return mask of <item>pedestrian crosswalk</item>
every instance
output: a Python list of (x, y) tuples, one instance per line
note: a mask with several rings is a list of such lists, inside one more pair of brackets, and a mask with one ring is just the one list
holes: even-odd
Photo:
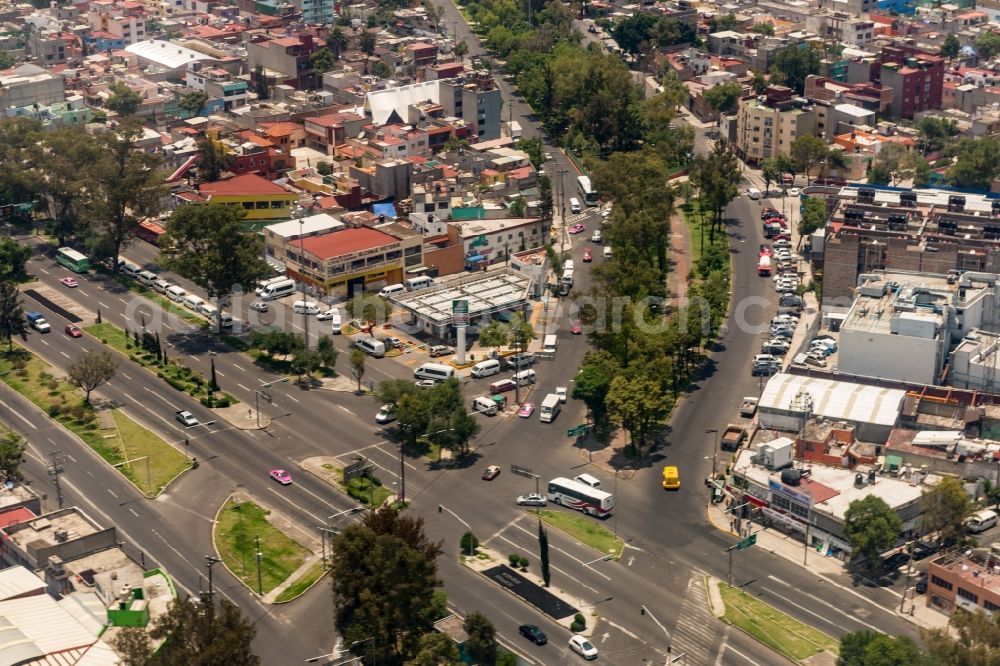
[(711, 664), (711, 656), (721, 634), (720, 624), (709, 609), (705, 575), (695, 571), (689, 580), (677, 622), (671, 634), (672, 654), (677, 655), (684, 653), (689, 664)]

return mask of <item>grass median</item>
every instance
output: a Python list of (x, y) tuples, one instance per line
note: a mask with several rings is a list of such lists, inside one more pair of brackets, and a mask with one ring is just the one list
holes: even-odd
[(725, 607), (724, 621), (743, 630), (765, 645), (795, 661), (802, 661), (825, 650), (836, 655), (839, 649), (839, 643), (831, 637), (782, 613), (772, 606), (746, 593), (742, 589), (719, 584)]
[[(213, 535), (216, 547), (229, 570), (256, 592), (266, 594), (287, 579), (304, 563), (310, 552), (267, 521), (268, 511), (250, 501), (237, 503), (229, 499), (220, 513)], [(258, 537), (261, 556), (258, 576)]]
[(0, 370), (6, 383), (79, 437), (107, 462), (114, 466), (142, 492), (148, 496), (155, 496), (174, 478), (189, 466), (187, 457), (154, 433), (142, 427), (119, 410), (111, 410), (112, 419), (101, 420), (93, 407), (84, 403), (82, 394), (66, 381), (57, 378), (51, 373), (52, 368), (40, 358), (24, 350), (19, 349), (11, 354), (3, 354), (0, 358)]
[(542, 521), (564, 532), (570, 536), (606, 555), (610, 555), (616, 560), (620, 558), (624, 545), (624, 541), (616, 536), (601, 524), (595, 518), (581, 514), (543, 509), (537, 512)]
[(314, 585), (325, 573), (324, 563), (321, 561), (317, 561), (275, 598), (275, 603), (284, 603), (293, 600), (304, 593)]

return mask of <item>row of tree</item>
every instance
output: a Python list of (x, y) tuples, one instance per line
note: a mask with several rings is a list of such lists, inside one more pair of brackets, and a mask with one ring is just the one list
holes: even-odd
[(415, 385), (412, 381), (399, 379), (381, 382), (375, 396), (383, 404), (392, 405), (397, 420), (396, 433), (401, 446), (416, 447), (422, 438), (453, 451), (457, 455), (467, 453), (470, 443), (481, 430), (481, 425), (467, 409), (460, 384), (455, 377), (429, 388)]

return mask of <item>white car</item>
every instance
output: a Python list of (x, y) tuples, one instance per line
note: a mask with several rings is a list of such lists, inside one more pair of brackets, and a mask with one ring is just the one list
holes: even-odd
[(790, 196), (796, 197), (800, 195), (800, 189), (797, 187), (793, 187), (788, 190)]
[(783, 324), (792, 325), (796, 325), (799, 321), (798, 317), (792, 315), (784, 314), (776, 316), (772, 320), (772, 325), (779, 325)]
[(517, 497), (516, 502), (518, 505), (527, 506), (547, 506), (547, 499), (542, 495), (535, 493), (530, 493), (528, 494)]
[(603, 238), (601, 230), (595, 229), (591, 236), (591, 241), (595, 243), (601, 243)]
[(569, 640), (569, 646), (572, 651), (575, 652), (587, 660), (593, 660), (598, 658), (598, 649), (584, 637), (579, 635), (573, 635)]
[(395, 405), (387, 404), (382, 406), (376, 415), (375, 418), (376, 423), (381, 424), (390, 423), (396, 419), (395, 412)]
[(249, 307), (251, 311), (262, 312), (269, 312), (269, 306), (266, 302), (256, 301), (251, 303)]
[(176, 418), (180, 423), (186, 427), (191, 427), (199, 425), (198, 419), (188, 411), (184, 410), (175, 412)]
[(336, 310), (332, 308), (325, 311), (321, 312), (316, 315), (316, 320), (323, 321), (332, 319)]
[(779, 239), (773, 242), (773, 246), (776, 248), (791, 248), (791, 242), (786, 239)]
[(772, 355), (766, 354), (759, 354), (754, 357), (753, 362), (754, 365), (776, 365), (780, 364), (780, 359)]

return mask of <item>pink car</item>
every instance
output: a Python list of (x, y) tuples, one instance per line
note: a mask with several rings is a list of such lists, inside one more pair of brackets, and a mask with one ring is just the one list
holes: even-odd
[(583, 232), (587, 229), (583, 224), (577, 223), (573, 225), (568, 230), (570, 234), (578, 234)]
[(535, 404), (530, 402), (523, 403), (518, 411), (518, 416), (522, 418), (529, 418), (533, 413), (535, 408)]
[(284, 470), (280, 469), (274, 469), (269, 472), (270, 477), (281, 484), (286, 486), (292, 484), (292, 478), (290, 474)]
[(65, 277), (59, 280), (64, 286), (72, 288), (78, 287), (78, 282), (75, 278), (71, 277)]

